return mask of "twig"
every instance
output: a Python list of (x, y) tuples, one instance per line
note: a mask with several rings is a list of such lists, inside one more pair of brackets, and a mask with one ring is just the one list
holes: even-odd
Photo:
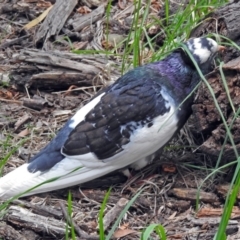
[(40, 111), (42, 109), (47, 105), (47, 101), (41, 98), (36, 99), (32, 98), (33, 99), (27, 98), (23, 98), (23, 106), (28, 107), (28, 108)]
[(11, 40), (0, 45), (0, 49), (3, 49), (8, 47), (12, 45), (20, 43), (22, 40), (27, 38), (31, 35), (27, 35), (17, 38)]
[(62, 202), (59, 202), (61, 208), (63, 213), (64, 218), (65, 218), (68, 224), (73, 226), (78, 236), (87, 240), (99, 240), (99, 237), (95, 236), (91, 236), (84, 231), (80, 229), (76, 223), (74, 221), (68, 214), (64, 205)]
[(18, 129), (30, 119), (31, 119), (31, 116), (29, 114), (25, 113), (21, 118), (19, 118), (17, 122), (16, 121), (14, 128), (16, 129), (14, 131), (16, 132)]
[(2, 16), (0, 16), (0, 20), (1, 19), (8, 22), (12, 24), (19, 25), (17, 26), (23, 27), (24, 25), (23, 24), (19, 24), (18, 22), (10, 20)]
[(6, 99), (0, 98), (0, 101), (7, 102), (15, 103), (20, 104), (22, 104), (22, 101), (14, 100)]
[(30, 203), (22, 200), (14, 200), (13, 202), (14, 204), (23, 206), (29, 208), (31, 208), (34, 213), (41, 214), (41, 215), (49, 217), (49, 216), (53, 216), (58, 219), (61, 219), (63, 215), (62, 214), (60, 211), (58, 211), (51, 207), (45, 206), (41, 206), (33, 204)]
[(104, 217), (103, 221), (104, 225), (104, 229), (106, 230), (111, 223), (118, 217), (125, 207), (129, 201), (130, 200), (128, 200), (124, 198), (120, 198), (119, 200), (114, 206)]
[(28, 88), (27, 88), (25, 84), (25, 88), (28, 98), (31, 99), (30, 95), (29, 94)]

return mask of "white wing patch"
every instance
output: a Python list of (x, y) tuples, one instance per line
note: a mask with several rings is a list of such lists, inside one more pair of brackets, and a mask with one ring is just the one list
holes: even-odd
[[(178, 121), (176, 109), (174, 102), (170, 96), (163, 90), (161, 93), (164, 99), (167, 101), (166, 106), (170, 108), (169, 112), (168, 112), (153, 119), (151, 128), (147, 126), (140, 127), (133, 125), (136, 128), (131, 135), (130, 139), (130, 143), (122, 146), (124, 150), (113, 156), (109, 158), (100, 161), (93, 153), (89, 153), (81, 155), (70, 156), (64, 155), (70, 159), (75, 159), (80, 161), (85, 167), (94, 168), (99, 168), (110, 165), (115, 165), (116, 169), (122, 168), (146, 157), (157, 151), (169, 141), (175, 133), (177, 129), (177, 125)], [(94, 103), (90, 106), (86, 104), (87, 110), (81, 111), (83, 110), (78, 111), (76, 115), (72, 118), (76, 121), (74, 121), (74, 126), (84, 119), (83, 115), (81, 113), (86, 115), (89, 111), (89, 107), (91, 110), (100, 100), (103, 95), (96, 98)], [(123, 126), (121, 132), (124, 128)]]
[(106, 93), (103, 93), (101, 94), (97, 97), (92, 100), (87, 104), (81, 108), (81, 109), (77, 111), (75, 115), (70, 119), (74, 121), (69, 125), (69, 126), (74, 129), (78, 124), (84, 120), (86, 115), (99, 103), (101, 99), (105, 94)]

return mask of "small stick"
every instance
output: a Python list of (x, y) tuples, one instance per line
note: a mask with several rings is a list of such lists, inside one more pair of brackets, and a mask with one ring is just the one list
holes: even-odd
[(21, 119), (20, 117), (17, 122), (16, 121), (14, 128), (15, 126), (15, 132), (24, 124), (32, 117), (26, 113), (25, 113), (23, 117), (22, 115)]
[(104, 217), (103, 221), (104, 225), (104, 229), (106, 230), (109, 226), (119, 215), (123, 210), (129, 201), (130, 200), (128, 200), (124, 198), (120, 198), (118, 202), (116, 204)]
[(73, 225), (74, 228), (77, 234), (80, 238), (83, 238), (87, 240), (99, 240), (99, 237), (95, 236), (91, 236), (87, 233), (79, 228), (77, 224), (74, 221), (68, 214), (64, 205), (62, 202), (59, 202), (61, 208), (63, 213), (63, 215), (65, 219), (69, 225)]
[(13, 202), (14, 204), (23, 206), (29, 208), (31, 208), (34, 213), (40, 214), (47, 217), (52, 216), (58, 219), (61, 219), (63, 216), (62, 212), (56, 210), (51, 207), (45, 206), (41, 206), (30, 203), (26, 201), (20, 200), (14, 200)]
[(15, 100), (7, 99), (0, 98), (0, 101), (13, 103), (22, 104), (22, 101)]
[(30, 35), (27, 35), (17, 38), (11, 40), (0, 45), (0, 49), (2, 49), (12, 46), (10, 45), (18, 44), (24, 39), (28, 38)]
[(47, 106), (47, 101), (41, 98), (39, 99), (35, 99), (23, 98), (23, 106), (27, 107), (31, 109), (37, 110), (39, 111), (45, 107), (46, 104)]
[(18, 26), (22, 27), (25, 25), (21, 24), (20, 24), (14, 21), (12, 21), (2, 16), (0, 16), (0, 20), (1, 19), (8, 22), (12, 24), (18, 25)]

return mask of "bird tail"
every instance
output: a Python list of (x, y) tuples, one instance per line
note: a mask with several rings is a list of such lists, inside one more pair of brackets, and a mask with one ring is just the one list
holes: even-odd
[[(82, 165), (77, 160), (73, 165), (74, 160), (65, 158), (61, 163), (56, 165), (48, 171), (44, 172), (37, 171), (39, 172), (32, 173), (28, 171), (28, 163), (24, 164), (13, 171), (9, 173), (0, 179), (0, 200), (6, 200), (17, 195), (22, 197), (39, 193), (52, 191), (87, 182), (107, 174), (112, 171), (116, 170), (116, 167), (109, 165), (97, 168), (92, 168), (86, 167)], [(68, 163), (68, 165), (65, 164)]]

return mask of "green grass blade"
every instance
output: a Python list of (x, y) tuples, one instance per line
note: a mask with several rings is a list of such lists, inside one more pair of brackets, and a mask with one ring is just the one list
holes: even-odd
[(169, 0), (165, 0), (165, 11), (166, 23), (167, 27), (169, 23)]
[[(3, 169), (6, 164), (8, 160), (12, 155), (13, 154), (17, 151), (19, 147), (23, 145), (29, 138), (24, 138), (26, 139), (21, 140), (19, 144), (18, 143), (16, 147), (14, 147), (6, 156), (5, 155), (3, 159), (1, 159), (0, 164), (0, 176), (2, 176)], [(7, 140), (8, 142), (8, 139)]]
[(165, 230), (163, 226), (159, 224), (152, 224), (148, 226), (144, 231), (141, 236), (141, 240), (148, 240), (151, 234), (151, 233), (156, 232), (161, 240), (167, 240), (167, 238)]
[(120, 214), (119, 216), (112, 227), (107, 236), (105, 240), (110, 240), (112, 237), (116, 229), (122, 218), (123, 218), (125, 214), (128, 210), (133, 204), (137, 198), (142, 192), (144, 190), (140, 190), (128, 203)]
[(68, 215), (70, 220), (71, 230), (71, 238), (72, 240), (76, 240), (76, 236), (73, 223), (71, 219), (72, 219), (72, 212), (73, 214), (72, 205), (72, 195), (70, 191), (69, 190), (68, 197), (68, 202), (67, 200), (68, 204)]
[(232, 188), (232, 192), (230, 192), (228, 194), (226, 199), (223, 213), (219, 227), (214, 239), (219, 240), (217, 239), (221, 239), (225, 240), (226, 238), (226, 230), (232, 211), (233, 207), (237, 197), (240, 186), (240, 158), (237, 159), (238, 162), (235, 173), (234, 175), (235, 175), (232, 181), (232, 185), (235, 181), (235, 183), (234, 187), (229, 189), (229, 192)]
[(236, 113), (236, 111), (230, 95), (229, 89), (226, 81), (225, 75), (224, 75), (222, 67), (224, 63), (222, 61), (219, 66), (219, 69), (221, 77), (225, 90), (226, 93), (231, 107), (234, 114)]
[[(222, 158), (224, 150), (224, 148), (226, 144), (228, 139), (228, 135), (226, 135), (223, 143), (221, 149), (218, 159), (216, 164), (215, 169), (219, 167), (218, 166), (220, 165), (220, 162)], [(240, 112), (240, 108), (239, 108), (236, 113), (235, 113), (233, 118), (230, 124), (229, 125), (229, 130), (231, 130), (235, 121), (239, 116)]]
[(111, 187), (106, 194), (104, 198), (102, 205), (101, 203), (101, 208), (99, 214), (99, 239), (101, 240), (105, 240), (104, 226), (103, 221), (104, 211), (106, 207), (107, 201), (110, 195), (111, 189)]

